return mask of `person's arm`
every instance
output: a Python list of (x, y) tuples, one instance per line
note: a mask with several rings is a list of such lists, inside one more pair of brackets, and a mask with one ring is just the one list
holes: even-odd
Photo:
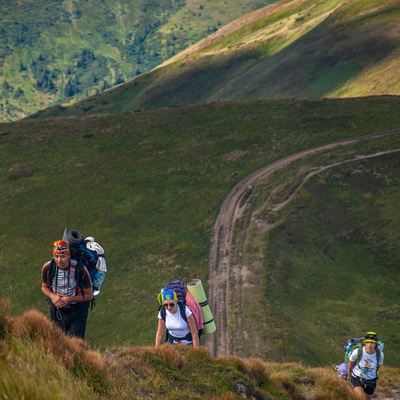
[(51, 291), (50, 285), (49, 285), (45, 282), (42, 281), (42, 287), (41, 289), (44, 295), (48, 297), (51, 300), (55, 307), (59, 308), (65, 306), (65, 304), (62, 300), (61, 298), (62, 296)]
[(384, 354), (381, 350), (380, 355), (379, 363), (377, 360), (377, 374), (378, 372), (378, 371), (381, 366), (382, 364), (383, 366), (384, 358)]
[(351, 373), (354, 366), (354, 362), (349, 360), (348, 363), (348, 380), (352, 379), (351, 378)]
[(157, 347), (161, 346), (163, 335), (164, 337), (164, 329), (165, 323), (162, 319), (158, 319), (158, 326), (156, 334), (155, 342), (155, 346)]
[(51, 300), (54, 306), (58, 308), (60, 307), (64, 307), (65, 305), (63, 301), (61, 299), (61, 295), (53, 292), (51, 289), (50, 283), (48, 281), (49, 279), (48, 272), (49, 274), (50, 262), (44, 264), (42, 268), (42, 284), (41, 289), (43, 294)]
[(198, 332), (194, 318), (193, 314), (191, 314), (187, 319), (188, 324), (192, 335), (193, 345), (193, 347), (198, 347), (199, 345), (199, 341)]
[(71, 303), (77, 303), (91, 301), (93, 298), (93, 289), (91, 285), (90, 287), (86, 288), (84, 288), (84, 297), (80, 292), (76, 295), (72, 296), (61, 296), (61, 301), (64, 302), (64, 306), (65, 306)]

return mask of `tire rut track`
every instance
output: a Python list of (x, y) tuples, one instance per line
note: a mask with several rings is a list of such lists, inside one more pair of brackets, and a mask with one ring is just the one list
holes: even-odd
[[(233, 233), (236, 221), (241, 217), (251, 196), (252, 189), (258, 181), (302, 158), (342, 146), (347, 146), (362, 142), (400, 133), (400, 128), (353, 138), (346, 139), (302, 150), (273, 162), (249, 175), (234, 186), (225, 199), (222, 205), (214, 227), (214, 235), (210, 253), (209, 272), (209, 303), (218, 330), (208, 338), (207, 344), (210, 354), (214, 356), (226, 356), (231, 355), (231, 342), (234, 332), (230, 332), (228, 315), (233, 289), (240, 290), (240, 288), (234, 288), (230, 287), (231, 266), (230, 261), (231, 249)], [(360, 159), (380, 155), (386, 152), (377, 152), (372, 155), (361, 156), (354, 159)], [(282, 205), (286, 204), (294, 196), (292, 195)]]

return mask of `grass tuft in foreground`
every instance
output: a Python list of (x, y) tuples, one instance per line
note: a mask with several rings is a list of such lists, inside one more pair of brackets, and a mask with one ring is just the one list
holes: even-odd
[[(150, 347), (115, 347), (107, 349), (104, 354), (90, 350), (84, 341), (66, 336), (39, 311), (31, 310), (18, 317), (10, 317), (10, 302), (2, 299), (0, 306), (0, 366), (2, 373), (0, 377), (0, 398), (54, 399), (94, 398), (99, 399), (227, 399), (251, 398), (256, 399), (355, 399), (347, 382), (337, 378), (331, 365), (324, 368), (311, 368), (298, 363), (268, 363), (256, 358), (246, 359), (237, 357), (211, 358), (205, 349), (165, 346), (160, 348)], [(400, 369), (382, 367), (379, 391), (387, 396), (393, 394), (400, 377)]]

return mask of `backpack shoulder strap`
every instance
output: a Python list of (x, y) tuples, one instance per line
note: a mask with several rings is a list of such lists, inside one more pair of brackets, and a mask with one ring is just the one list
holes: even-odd
[[(162, 305), (159, 306), (159, 312), (160, 310), (161, 317), (165, 324), (166, 320), (166, 308)], [(167, 342), (169, 338), (169, 331), (170, 330), (166, 329), (165, 342)]]
[(179, 310), (180, 308), (180, 313), (182, 317), (185, 321), (186, 322), (187, 322), (186, 311), (185, 313), (186, 309), (186, 304), (179, 302), (178, 301)]
[(162, 305), (160, 305), (159, 308), (160, 313), (163, 321), (165, 322), (166, 318), (166, 310), (164, 306)]
[[(365, 346), (358, 346), (357, 351), (358, 351), (358, 355), (356, 360), (355, 363), (356, 364), (358, 364), (361, 360), (363, 348)], [(377, 368), (379, 367), (379, 363), (381, 355), (381, 352), (379, 348), (376, 349), (377, 363)]]
[(56, 265), (55, 260), (53, 257), (49, 263), (48, 275), (48, 284), (51, 285), (53, 281), (54, 277), (56, 273)]
[[(53, 257), (52, 259), (44, 264), (42, 268), (42, 272), (44, 275), (44, 270), (47, 269), (44, 276), (42, 277), (45, 277), (47, 283), (52, 291), (54, 291), (52, 287), (54, 279), (56, 275), (56, 271), (57, 267), (56, 266), (55, 260)], [(57, 281), (56, 279), (55, 284), (57, 287)]]
[(70, 260), (71, 265), (76, 268), (76, 284), (77, 282), (76, 289), (76, 294), (78, 294), (80, 289), (83, 296), (84, 296), (85, 286), (85, 278), (86, 280), (85, 273), (85, 267), (84, 263), (81, 262), (81, 260), (74, 260), (78, 262), (76, 263)]
[(355, 364), (358, 364), (360, 362), (362, 355), (363, 347), (362, 345), (358, 345), (357, 348), (358, 353), (357, 358)]

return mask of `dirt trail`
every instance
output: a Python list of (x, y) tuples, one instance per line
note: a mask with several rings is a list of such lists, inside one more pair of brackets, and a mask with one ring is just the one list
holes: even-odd
[[(217, 326), (217, 331), (208, 338), (208, 347), (211, 355), (218, 356), (226, 356), (231, 355), (230, 345), (234, 332), (230, 332), (228, 316), (229, 312), (230, 296), (233, 290), (240, 291), (240, 287), (231, 288), (229, 283), (232, 270), (230, 263), (232, 236), (236, 221), (240, 219), (251, 194), (251, 188), (255, 186), (259, 180), (266, 177), (273, 172), (283, 168), (302, 158), (341, 146), (348, 146), (368, 140), (375, 139), (394, 134), (400, 133), (400, 128), (388, 131), (380, 132), (366, 136), (343, 140), (336, 142), (306, 149), (285, 157), (270, 164), (251, 174), (234, 186), (224, 201), (222, 205), (214, 227), (214, 234), (210, 257), (209, 271), (210, 279), (210, 285), (209, 302), (213, 316)], [(383, 152), (372, 155), (357, 157), (360, 159), (379, 155)]]

